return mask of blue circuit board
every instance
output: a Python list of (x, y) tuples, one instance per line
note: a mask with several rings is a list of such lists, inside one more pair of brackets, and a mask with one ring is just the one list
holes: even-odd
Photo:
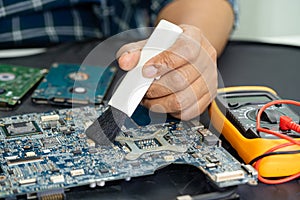
[(95, 66), (82, 66), (78, 64), (73, 64), (55, 63), (49, 70), (48, 74), (46, 76), (33, 93), (32, 98), (33, 102), (41, 104), (54, 104), (63, 105), (86, 104), (84, 105), (93, 104), (98, 104), (102, 103), (103, 99), (106, 94), (113, 79), (118, 69), (114, 66), (105, 67)]
[(36, 197), (42, 197), (54, 195), (63, 196), (66, 189), (84, 185), (90, 185), (90, 187), (103, 186), (109, 181), (124, 179), (128, 180), (132, 177), (138, 177), (152, 174), (158, 169), (173, 163), (193, 165), (203, 172), (212, 183), (221, 188), (247, 183), (252, 184), (257, 184), (257, 172), (249, 165), (244, 165), (239, 162), (222, 147), (219, 138), (196, 121), (186, 122), (173, 122), (143, 126), (123, 127), (113, 144), (106, 146), (99, 146), (85, 136), (84, 130), (107, 108), (101, 105), (96, 107), (83, 107), (59, 110), (45, 113), (33, 113), (4, 118), (0, 119), (0, 198), (15, 198), (19, 196)]

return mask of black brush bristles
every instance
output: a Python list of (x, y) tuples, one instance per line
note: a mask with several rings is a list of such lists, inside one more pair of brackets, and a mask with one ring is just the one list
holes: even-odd
[(93, 124), (88, 127), (85, 132), (88, 138), (92, 139), (96, 144), (103, 146), (107, 146), (111, 144), (115, 139), (121, 128), (124, 124), (127, 117), (127, 115), (121, 111), (117, 109), (110, 106), (106, 111), (93, 122)]

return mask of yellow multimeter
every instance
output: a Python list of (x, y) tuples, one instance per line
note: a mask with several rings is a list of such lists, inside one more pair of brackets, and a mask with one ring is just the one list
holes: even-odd
[[(271, 148), (283, 143), (287, 143), (288, 141), (266, 133), (256, 131), (256, 116), (258, 111), (262, 106), (271, 101), (280, 99), (276, 92), (270, 88), (261, 86), (237, 86), (237, 87), (218, 88), (218, 93), (216, 98), (212, 103), (209, 109), (210, 118), (213, 125), (229, 142), (243, 160), (247, 164), (258, 157), (262, 155)], [(280, 177), (289, 176), (300, 172), (300, 153), (295, 154), (281, 154), (263, 157), (259, 169), (259, 174), (264, 177)], [(299, 122), (299, 116), (292, 111), (286, 104), (278, 104), (268, 108), (261, 114), (261, 127), (262, 127), (288, 135), (298, 141), (300, 141), (300, 134), (293, 131), (281, 131), (279, 127), (279, 120), (280, 116), (285, 115), (291, 117), (294, 122)], [(300, 146), (294, 145), (280, 149), (280, 151), (296, 151), (300, 150)]]

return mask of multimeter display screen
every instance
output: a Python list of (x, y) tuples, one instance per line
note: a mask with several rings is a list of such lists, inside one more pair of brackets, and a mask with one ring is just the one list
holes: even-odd
[(229, 103), (253, 103), (251, 102), (255, 103), (257, 102), (260, 103), (265, 103), (271, 101), (272, 99), (266, 95), (249, 95), (245, 96), (228, 96), (224, 97), (228, 104)]

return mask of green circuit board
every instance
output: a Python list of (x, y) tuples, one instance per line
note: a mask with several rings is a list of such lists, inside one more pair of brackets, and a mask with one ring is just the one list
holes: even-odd
[(12, 109), (15, 105), (20, 104), (22, 99), (29, 90), (40, 81), (46, 72), (46, 69), (41, 69), (29, 67), (8, 65), (4, 64), (0, 64), (0, 110), (8, 110)]

